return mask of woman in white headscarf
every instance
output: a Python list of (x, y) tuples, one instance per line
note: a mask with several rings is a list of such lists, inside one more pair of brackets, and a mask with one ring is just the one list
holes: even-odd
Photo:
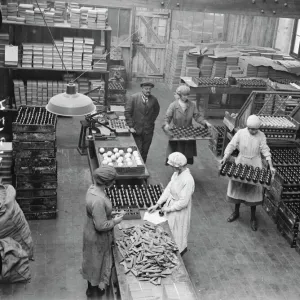
[[(164, 123), (162, 127), (164, 131), (170, 134), (169, 130), (172, 122), (174, 126), (179, 127), (190, 127), (193, 123), (193, 119), (198, 123), (202, 125), (207, 127), (211, 127), (211, 125), (208, 121), (204, 119), (202, 112), (198, 110), (196, 104), (188, 99), (190, 92), (190, 88), (186, 85), (180, 85), (176, 90), (174, 97), (175, 97), (175, 101), (170, 104), (168, 108), (164, 119)], [(169, 141), (166, 156), (174, 152), (180, 152), (186, 156), (188, 164), (193, 164), (194, 160), (193, 157), (197, 155), (196, 140), (190, 140), (188, 141)]]
[(174, 172), (169, 183), (157, 203), (157, 204), (147, 209), (150, 213), (154, 211), (163, 204), (166, 203), (162, 209), (162, 210), (166, 215), (170, 228), (180, 252), (183, 254), (187, 248), (187, 240), (190, 227), (191, 209), (192, 203), (191, 201), (195, 186), (194, 180), (187, 166), (187, 159), (182, 153), (174, 152), (168, 156), (168, 164), (173, 168)]
[[(235, 162), (238, 163), (250, 165), (255, 168), (257, 167), (262, 168), (262, 160), (261, 155), (264, 156), (268, 163), (272, 174), (274, 174), (275, 170), (272, 164), (270, 150), (267, 144), (265, 134), (259, 130), (261, 123), (260, 119), (255, 115), (250, 115), (247, 120), (247, 127), (238, 131), (227, 146), (225, 150), (223, 159), (221, 160), (221, 164), (224, 164), (229, 158), (231, 154), (235, 149), (239, 149), (239, 154)], [(239, 216), (240, 203), (243, 203), (248, 206), (251, 206), (251, 218), (250, 223), (253, 231), (257, 231), (257, 220), (255, 215), (256, 211), (256, 206), (261, 204), (263, 199), (263, 190), (261, 186), (252, 185), (247, 183), (243, 183), (232, 180), (230, 180), (228, 185), (227, 196), (227, 201), (235, 204), (235, 210), (227, 220), (229, 222), (235, 221)]]

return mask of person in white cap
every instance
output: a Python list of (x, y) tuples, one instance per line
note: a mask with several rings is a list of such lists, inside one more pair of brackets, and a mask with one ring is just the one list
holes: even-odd
[[(267, 143), (265, 134), (259, 130), (261, 123), (259, 117), (255, 115), (250, 115), (247, 120), (247, 127), (238, 131), (227, 146), (225, 150), (223, 159), (221, 161), (222, 165), (228, 160), (231, 154), (236, 149), (240, 150), (235, 162), (236, 164), (240, 163), (250, 165), (255, 168), (257, 167), (262, 168), (262, 161), (261, 154), (264, 156), (268, 163), (272, 174), (275, 175), (275, 169), (272, 164), (270, 150)], [(257, 231), (257, 220), (255, 215), (256, 211), (256, 206), (262, 204), (263, 198), (263, 188), (260, 186), (230, 180), (228, 185), (227, 196), (227, 201), (235, 204), (235, 210), (227, 220), (229, 222), (235, 221), (239, 216), (239, 211), (241, 202), (251, 207), (251, 218), (250, 223), (253, 231)]]
[[(211, 125), (208, 121), (203, 118), (203, 112), (198, 110), (196, 104), (188, 99), (190, 92), (190, 88), (186, 85), (180, 85), (176, 90), (175, 95), (175, 101), (170, 104), (167, 110), (164, 120), (163, 128), (165, 132), (169, 133), (170, 125), (172, 122), (175, 127), (190, 127), (193, 123), (193, 119), (198, 123), (206, 127), (211, 127)], [(197, 156), (196, 140), (184, 141), (174, 141), (170, 140), (168, 144), (167, 151), (167, 158), (170, 153), (175, 152), (180, 152), (186, 156), (188, 164), (193, 164), (194, 160), (194, 156)]]
[(190, 229), (190, 224), (192, 201), (192, 196), (194, 192), (195, 185), (193, 177), (187, 167), (187, 159), (182, 153), (174, 152), (168, 156), (168, 164), (173, 168), (174, 172), (169, 183), (158, 201), (156, 205), (150, 207), (148, 210), (151, 214), (153, 212), (165, 203), (161, 210), (166, 214), (170, 228), (180, 252), (182, 254), (186, 251), (188, 234)]

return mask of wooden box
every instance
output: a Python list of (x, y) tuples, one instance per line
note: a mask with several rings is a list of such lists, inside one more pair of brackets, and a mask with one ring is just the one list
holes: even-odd
[(12, 140), (13, 150), (16, 151), (28, 150), (41, 149), (56, 149), (56, 141), (38, 141), (34, 142), (18, 141), (14, 140), (13, 142)]
[(38, 133), (32, 132), (14, 132), (13, 135), (13, 140), (20, 141), (28, 142), (29, 141), (42, 141), (40, 142), (47, 141), (55, 141), (56, 139), (56, 133), (54, 132), (42, 133), (36, 132)]
[(41, 197), (56, 196), (57, 194), (57, 193), (56, 189), (51, 189), (53, 190), (48, 189), (48, 190), (43, 189), (37, 190), (39, 189), (33, 189), (31, 190), (18, 190), (16, 191), (17, 197), (17, 199), (24, 198), (32, 198)]
[(52, 211), (48, 212), (44, 211), (45, 212), (38, 212), (24, 213), (26, 219), (29, 220), (43, 220), (52, 219), (56, 219), (57, 215), (57, 211)]
[(33, 149), (18, 151), (13, 151), (13, 155), (16, 157), (21, 158), (45, 158), (43, 157), (50, 158), (55, 158), (56, 156), (56, 148), (52, 148), (54, 149)]
[(264, 197), (263, 205), (262, 205), (267, 214), (270, 216), (274, 223), (277, 223), (277, 217), (278, 207), (273, 203), (269, 197), (265, 194)]

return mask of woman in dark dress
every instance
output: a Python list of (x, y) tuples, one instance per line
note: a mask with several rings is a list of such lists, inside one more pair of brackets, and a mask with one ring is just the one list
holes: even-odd
[[(175, 95), (175, 101), (170, 104), (165, 115), (163, 127), (164, 131), (170, 134), (169, 130), (171, 122), (173, 122), (173, 125), (177, 127), (187, 127), (192, 126), (193, 119), (198, 123), (204, 126), (212, 126), (204, 118), (202, 113), (198, 111), (196, 104), (188, 99), (188, 95), (190, 94), (190, 89), (187, 85), (182, 85), (177, 88)], [(196, 140), (186, 141), (171, 141), (170, 139), (168, 146), (166, 156), (167, 157), (174, 152), (179, 152), (185, 155), (187, 159), (187, 164), (193, 164), (193, 157), (197, 155)]]

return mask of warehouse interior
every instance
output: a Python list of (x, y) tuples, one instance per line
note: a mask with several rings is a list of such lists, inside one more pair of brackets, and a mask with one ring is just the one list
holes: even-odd
[[(244, 0), (232, 1), (186, 0), (150, 1), (90, 0), (80, 1), (2, 0), (0, 30), (0, 175), (3, 186), (12, 185), (16, 193), (13, 200), (25, 217), (33, 239), (33, 259), (22, 250), (22, 242), (14, 249), (8, 246), (14, 235), (4, 229), (8, 222), (2, 210), (6, 202), (0, 198), (0, 299), (47, 300), (95, 299), (112, 300), (192, 300), (196, 299), (213, 300), (288, 300), (299, 299), (300, 252), (299, 223), (300, 184), (298, 174), (300, 166), (299, 142), (300, 132), (300, 26), (298, 20), (300, 5), (293, 0)], [(106, 164), (100, 149), (136, 149), (142, 157), (124, 113), (130, 99), (143, 90), (143, 83), (154, 84), (151, 93), (158, 101), (160, 107), (147, 160), (141, 159), (142, 169), (137, 159), (126, 166), (112, 162), (118, 173), (114, 187), (121, 190), (146, 188), (153, 205), (170, 182), (174, 169), (164, 163), (171, 138), (163, 129), (168, 108), (176, 99), (178, 86), (189, 86), (188, 97), (209, 124), (209, 128), (204, 127), (204, 135), (175, 138), (195, 141), (197, 150), (193, 163), (187, 165), (194, 180), (187, 248), (184, 254), (174, 250), (173, 272), (152, 276), (139, 270), (138, 254), (126, 246), (126, 258), (120, 244), (132, 228), (148, 228), (143, 219), (150, 205), (126, 207), (116, 207), (108, 192), (107, 197), (113, 204), (113, 210), (126, 209), (128, 214), (112, 231), (113, 244), (110, 248), (112, 260), (110, 283), (102, 294), (87, 296), (87, 280), (82, 276), (83, 242), (87, 216), (87, 190), (95, 183), (94, 170)], [(267, 118), (280, 118), (292, 123), (292, 127), (262, 125), (260, 130), (265, 134), (276, 172), (270, 183), (253, 180), (251, 184), (262, 187), (263, 202), (256, 208), (257, 230), (253, 230), (250, 219), (250, 207), (241, 205), (239, 218), (234, 222), (227, 221), (235, 206), (227, 201), (228, 181), (248, 182), (231, 175), (221, 174), (221, 161), (228, 145), (238, 131), (248, 126), (247, 119), (252, 114)], [(56, 99), (76, 101), (76, 94), (92, 108), (88, 113), (63, 113), (64, 105), (54, 106)], [(166, 221), (156, 226), (174, 241), (173, 232)], [(156, 199), (150, 191), (153, 186), (159, 186), (160, 193)], [(126, 126), (117, 128), (116, 121)], [(264, 164), (263, 172), (271, 172)], [(193, 120), (193, 127), (202, 127)]]

